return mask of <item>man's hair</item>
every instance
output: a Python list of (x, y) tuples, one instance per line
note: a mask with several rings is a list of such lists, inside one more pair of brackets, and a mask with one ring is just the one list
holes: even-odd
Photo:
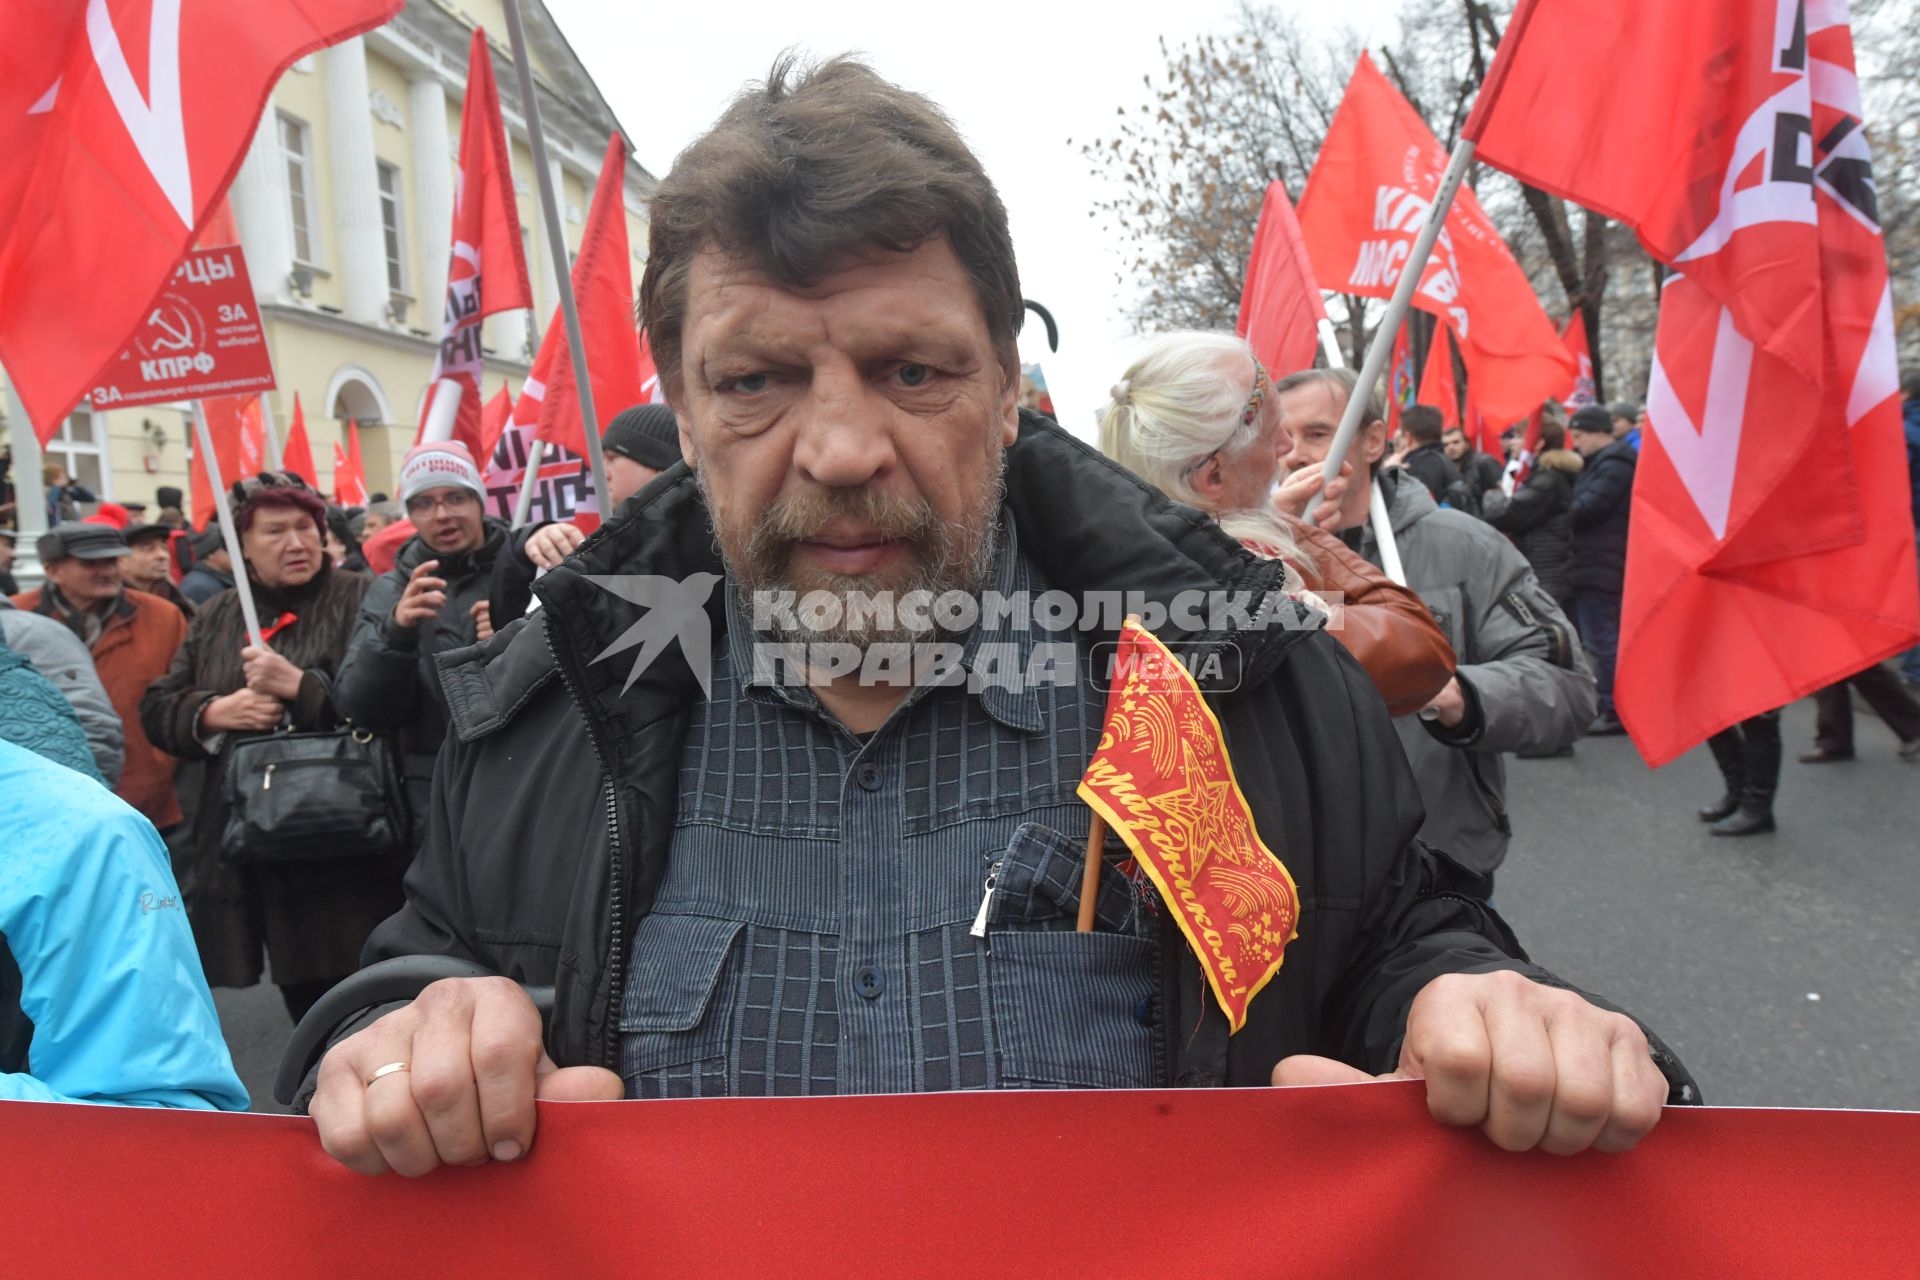
[(1565, 449), (1566, 444), (1566, 425), (1555, 418), (1543, 416), (1538, 439), (1538, 447), (1541, 452)]
[(1902, 396), (1906, 399), (1920, 399), (1920, 366), (1911, 366), (1901, 370), (1900, 383)]
[(680, 154), (650, 200), (649, 256), (640, 289), (642, 319), (666, 391), (679, 398), (683, 328), (692, 262), (707, 247), (741, 257), (782, 285), (803, 288), (865, 253), (908, 252), (943, 234), (967, 272), (1010, 384), (1019, 375), (1015, 340), (1025, 312), (1005, 208), (982, 167), (945, 114), (929, 100), (890, 83), (858, 60), (843, 55), (807, 69), (790, 52), (777, 59), (764, 83), (750, 86), (733, 101), (714, 127)]
[(1403, 428), (1411, 439), (1422, 444), (1439, 442), (1442, 434), (1444, 419), (1440, 410), (1432, 406), (1416, 403), (1408, 408), (1401, 416)]
[[(1326, 385), (1335, 389), (1344, 403), (1350, 400), (1358, 384), (1358, 375), (1353, 369), (1309, 368), (1285, 376), (1275, 381), (1275, 394), (1279, 395), (1311, 385)], [(1360, 425), (1362, 429), (1372, 422), (1382, 420), (1384, 415), (1381, 401), (1376, 391), (1369, 391)]]

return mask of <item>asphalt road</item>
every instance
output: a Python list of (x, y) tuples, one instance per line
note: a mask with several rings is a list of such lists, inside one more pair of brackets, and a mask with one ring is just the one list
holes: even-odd
[[(1893, 735), (1870, 713), (1857, 717), (1859, 759), (1847, 765), (1801, 766), (1792, 757), (1812, 743), (1811, 703), (1789, 707), (1783, 729), (1787, 748), (1775, 834), (1736, 840), (1711, 838), (1693, 810), (1719, 794), (1719, 778), (1704, 747), (1658, 772), (1647, 770), (1626, 738), (1586, 739), (1569, 759), (1511, 762), (1509, 802), (1517, 837), (1497, 883), (1496, 900), (1538, 962), (1633, 1011), (1661, 1032), (1696, 1075), (1709, 1104), (1920, 1109), (1920, 848), (1920, 766), (1895, 759)], [(214, 993), (235, 1060), (259, 1110), (275, 1110), (270, 1082), (290, 1025), (275, 989), (263, 986)]]

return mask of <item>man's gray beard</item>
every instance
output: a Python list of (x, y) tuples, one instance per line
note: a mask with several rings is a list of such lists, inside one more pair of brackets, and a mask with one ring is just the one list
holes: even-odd
[[(790, 504), (777, 503), (764, 513), (742, 540), (723, 528), (703, 470), (694, 473), (714, 526), (715, 538), (743, 617), (753, 619), (757, 594), (793, 592), (797, 624), (789, 627), (779, 615), (755, 633), (758, 640), (780, 645), (848, 644), (865, 653), (879, 645), (905, 646), (953, 636), (921, 607), (911, 627), (900, 616), (899, 602), (911, 593), (924, 592), (929, 602), (949, 592), (962, 592), (978, 602), (990, 576), (998, 548), (999, 510), (1004, 494), (1004, 452), (989, 484), (983, 487), (976, 505), (955, 522), (943, 522), (923, 500), (912, 504), (875, 500), (868, 490), (832, 490), (806, 516), (852, 515), (908, 542), (910, 565), (902, 572), (848, 575), (819, 572), (796, 578), (785, 563), (795, 536), (817, 530), (823, 519), (794, 521)], [(797, 603), (814, 591), (826, 591), (842, 601), (839, 623), (821, 629), (798, 624)], [(858, 620), (849, 620), (849, 600), (872, 601), (883, 594), (891, 598), (891, 610), (861, 609)]]

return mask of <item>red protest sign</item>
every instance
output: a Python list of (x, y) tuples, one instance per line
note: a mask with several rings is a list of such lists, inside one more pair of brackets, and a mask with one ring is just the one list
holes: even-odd
[(159, 296), (118, 357), (107, 365), (88, 397), (93, 408), (100, 409), (269, 390), (275, 386), (271, 362), (240, 248), (231, 245), (191, 251), (183, 257), (166, 289)]

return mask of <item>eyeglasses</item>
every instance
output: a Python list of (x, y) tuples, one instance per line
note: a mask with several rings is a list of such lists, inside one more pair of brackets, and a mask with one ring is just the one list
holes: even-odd
[(455, 515), (464, 513), (479, 502), (477, 496), (465, 490), (451, 490), (440, 498), (423, 495), (407, 500), (406, 511), (411, 518), (418, 519), (429, 515), (439, 510)]

